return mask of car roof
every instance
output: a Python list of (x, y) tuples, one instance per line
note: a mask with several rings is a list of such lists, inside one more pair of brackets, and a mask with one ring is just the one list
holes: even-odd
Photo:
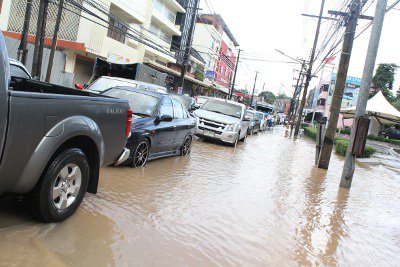
[(218, 98), (211, 98), (211, 100), (216, 100), (218, 101), (227, 103), (232, 104), (243, 107), (245, 107), (245, 105), (241, 103), (240, 103), (230, 100)]
[(187, 95), (173, 94), (169, 93), (171, 94), (168, 94), (169, 96), (181, 98), (189, 99), (193, 99), (193, 98)]
[(162, 98), (168, 96), (164, 93), (160, 93), (148, 90), (137, 88), (130, 87), (126, 86), (115, 86), (117, 87), (113, 87), (106, 90), (105, 92), (110, 91), (108, 90), (119, 89), (126, 90), (135, 92), (140, 93), (151, 96), (157, 97), (161, 99)]
[(144, 85), (148, 85), (165, 89), (167, 92), (167, 88), (163, 86), (158, 85), (144, 82), (131, 79), (122, 78), (118, 77), (108, 76), (102, 76), (98, 79), (104, 78), (102, 79), (107, 79), (120, 81), (135, 84), (140, 85), (140, 84)]

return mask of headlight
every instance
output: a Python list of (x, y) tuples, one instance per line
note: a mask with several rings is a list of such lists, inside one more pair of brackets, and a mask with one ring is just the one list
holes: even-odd
[(238, 129), (238, 125), (236, 124), (230, 124), (228, 127), (227, 131), (232, 131), (236, 132)]

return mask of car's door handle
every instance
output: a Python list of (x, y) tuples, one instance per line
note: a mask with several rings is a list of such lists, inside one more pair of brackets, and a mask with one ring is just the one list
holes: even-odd
[(175, 124), (173, 127), (174, 129), (178, 127), (176, 126)]

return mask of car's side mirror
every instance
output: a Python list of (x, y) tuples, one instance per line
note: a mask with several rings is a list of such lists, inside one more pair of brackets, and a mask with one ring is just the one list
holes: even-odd
[(158, 122), (171, 122), (173, 119), (173, 117), (169, 115), (161, 115), (163, 116), (158, 116), (157, 119)]
[(244, 116), (244, 119), (242, 120), (246, 121), (250, 121), (250, 117), (248, 116)]

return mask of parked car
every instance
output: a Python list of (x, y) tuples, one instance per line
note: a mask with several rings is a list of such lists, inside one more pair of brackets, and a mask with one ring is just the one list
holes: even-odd
[(214, 98), (208, 100), (202, 107), (194, 112), (194, 114), (197, 118), (196, 135), (203, 138), (210, 139), (215, 139), (229, 144), (232, 146), (236, 147), (239, 141), (245, 141), (249, 124), (249, 117), (246, 116), (246, 106), (243, 104), (228, 100)]
[(111, 88), (119, 86), (124, 86), (141, 89), (160, 93), (167, 94), (167, 89), (164, 87), (148, 83), (123, 78), (106, 76), (102, 76), (89, 85), (75, 84), (76, 89), (84, 90), (95, 93), (101, 93)]
[(190, 116), (186, 108), (177, 100), (169, 95), (128, 87), (117, 87), (107, 90), (102, 94), (105, 95), (127, 100), (129, 101), (134, 117), (131, 131), (131, 135), (127, 143), (127, 148), (132, 150), (127, 163), (133, 167), (140, 167), (145, 165), (148, 160), (167, 156), (178, 155), (184, 156), (190, 153), (196, 122), (194, 118)]
[(260, 131), (264, 131), (267, 127), (267, 120), (264, 113), (259, 111), (256, 111), (256, 117), (260, 122)]
[(99, 179), (99, 167), (115, 163), (119, 164), (128, 158), (129, 152), (125, 147), (127, 135), (131, 126), (131, 115), (127, 101), (98, 95), (73, 89), (41, 82), (31, 79), (12, 77), (10, 83), (10, 65), (3, 36), (0, 32), (0, 195), (7, 193), (26, 194), (38, 219), (44, 222), (57, 222), (65, 220), (73, 214), (81, 203), (86, 192), (96, 193)]
[(260, 130), (260, 121), (257, 116), (257, 112), (253, 110), (248, 110), (246, 113), (246, 114), (250, 119), (250, 124), (248, 129), (247, 132), (248, 135), (252, 135), (259, 132)]
[(196, 96), (195, 99), (196, 102), (195, 107), (196, 109), (201, 108), (202, 105), (210, 99), (211, 99), (210, 97), (206, 96)]
[(171, 94), (171, 96), (181, 102), (188, 111), (191, 112), (195, 110), (195, 103), (196, 105), (195, 99), (187, 95), (185, 95)]
[(390, 129), (388, 130), (379, 132), (379, 135), (384, 137), (387, 138), (391, 139), (400, 140), (400, 130), (398, 129)]
[(16, 77), (28, 79), (32, 79), (32, 77), (28, 70), (26, 68), (20, 61), (9, 58), (10, 68), (10, 74), (12, 77)]

